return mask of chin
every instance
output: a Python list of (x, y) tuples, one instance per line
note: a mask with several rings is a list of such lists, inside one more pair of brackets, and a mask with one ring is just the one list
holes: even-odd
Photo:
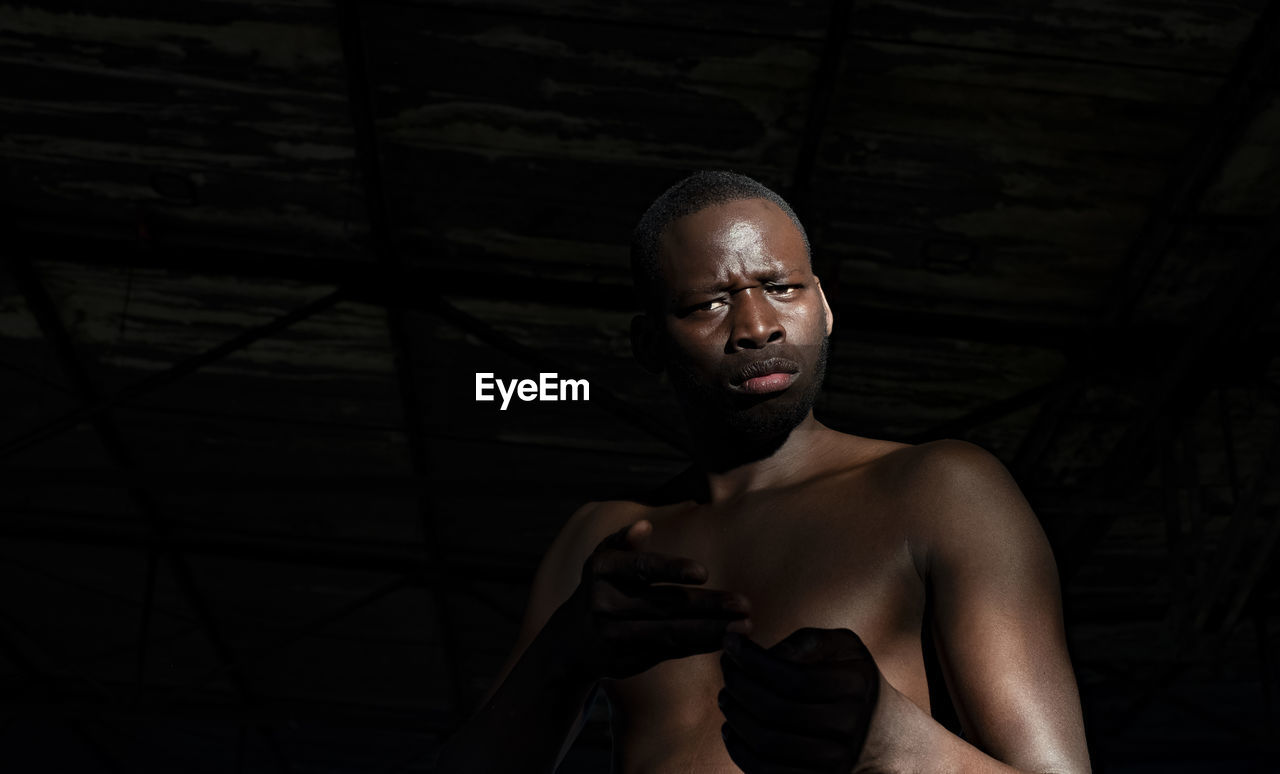
[(825, 372), (829, 343), (825, 337), (818, 348), (813, 366), (802, 371), (801, 378), (784, 391), (763, 395), (751, 395), (731, 391), (723, 385), (713, 385), (703, 381), (691, 370), (675, 365), (669, 367), (671, 383), (692, 427), (727, 436), (729, 441), (753, 444), (784, 440), (809, 414), (815, 403)]
[(817, 386), (811, 383), (794, 384), (786, 391), (765, 396), (748, 396), (737, 393), (727, 393), (722, 389), (710, 389), (702, 385), (683, 383), (677, 379), (673, 383), (690, 424), (693, 428), (724, 438), (727, 442), (751, 444), (780, 442), (808, 416), (816, 400)]
[(721, 418), (727, 429), (745, 440), (765, 440), (787, 435), (807, 417), (816, 400), (816, 389), (805, 390), (792, 395), (800, 385), (795, 385), (784, 393), (763, 400), (755, 401), (753, 405), (724, 413)]

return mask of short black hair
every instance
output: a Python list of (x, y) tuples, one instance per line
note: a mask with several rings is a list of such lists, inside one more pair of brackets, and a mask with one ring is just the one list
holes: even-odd
[(704, 170), (693, 173), (671, 186), (652, 203), (640, 219), (633, 233), (631, 247), (631, 267), (636, 296), (643, 309), (648, 310), (654, 306), (655, 291), (660, 279), (659, 258), (660, 243), (663, 233), (673, 221), (715, 205), (746, 199), (764, 199), (778, 206), (796, 226), (802, 236), (807, 256), (811, 262), (810, 246), (806, 231), (790, 205), (778, 194), (753, 178), (732, 171)]

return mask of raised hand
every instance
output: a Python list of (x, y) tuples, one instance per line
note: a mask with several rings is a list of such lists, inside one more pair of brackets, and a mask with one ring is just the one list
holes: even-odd
[(864, 745), (879, 695), (880, 673), (871, 655), (859, 637), (848, 629), (801, 628), (767, 650), (743, 636), (727, 634), (721, 662), (725, 686), (718, 698), (726, 722), (721, 729), (727, 751), (745, 774), (797, 774), (813, 772), (838, 772), (848, 774), (854, 769)]
[(653, 524), (643, 519), (605, 538), (585, 562), (579, 587), (557, 613), (565, 617), (572, 630), (567, 641), (576, 643), (585, 675), (592, 678), (626, 678), (642, 672), (663, 661), (721, 650), (726, 632), (750, 632), (749, 602), (743, 595), (723, 590), (695, 588), (707, 581), (707, 569), (695, 560), (645, 551)]

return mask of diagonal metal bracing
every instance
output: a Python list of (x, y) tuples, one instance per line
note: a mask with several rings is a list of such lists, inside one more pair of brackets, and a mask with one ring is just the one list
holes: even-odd
[[(52, 677), (37, 665), (12, 638), (4, 625), (0, 627), (0, 656), (11, 662), (21, 672), (29, 676), (42, 699), (51, 703), (59, 703), (60, 696)], [(65, 720), (74, 736), (81, 742), (101, 768), (109, 774), (120, 774), (124, 771), (113, 754), (106, 749), (90, 731), (84, 718), (69, 718)], [(31, 717), (24, 713), (24, 717)]]
[(407, 576), (397, 576), (323, 614), (278, 634), (269, 641), (253, 648), (243, 650), (234, 661), (222, 664), (182, 686), (174, 688), (161, 703), (170, 706), (180, 703), (215, 680), (225, 678), (233, 672), (245, 672), (250, 668), (279, 653), (300, 640), (320, 633), (338, 622), (411, 585), (411, 578)]
[[(22, 257), (8, 255), (7, 264), (28, 306), (54, 351), (55, 356), (79, 400), (87, 406), (101, 401), (98, 391), (75, 350), (75, 346), (41, 280), (31, 265)], [(231, 661), (231, 652), (184, 556), (170, 549), (167, 556), (175, 583), (201, 625), (201, 631), (220, 661)], [(100, 410), (91, 420), (92, 426), (112, 465), (127, 470), (133, 467), (132, 457), (109, 413)], [(130, 498), (146, 522), (151, 538), (162, 540), (168, 530), (168, 526), (152, 496), (146, 490), (134, 488), (129, 490)], [(236, 673), (231, 683), (243, 702), (252, 703), (254, 694), (243, 675)], [(263, 729), (263, 733), (276, 755), (282, 772), (291, 770), (271, 729)]]
[[(326, 271), (303, 273), (317, 281), (343, 281), (336, 290), (265, 324), (243, 332), (224, 343), (182, 361), (165, 370), (142, 379), (109, 396), (101, 396), (82, 407), (54, 419), (39, 428), (0, 444), (0, 457), (12, 455), (60, 435), (114, 407), (137, 400), (261, 340), (346, 300), (383, 304), (393, 308), (421, 310), (447, 322), (507, 354), (546, 371), (571, 372), (552, 358), (525, 346), (437, 294), (427, 291), (410, 293), (407, 288), (426, 288), (425, 273), (396, 264), (392, 267), (354, 268), (345, 264), (331, 268), (331, 276)], [(639, 408), (604, 390), (593, 390), (592, 403), (681, 452), (688, 445), (680, 435)], [(566, 298), (598, 297), (602, 294), (575, 291), (560, 284), (532, 280), (515, 282), (478, 274), (473, 281), (462, 276), (458, 283), (480, 285), (504, 298), (555, 297), (538, 288), (553, 287)], [(220, 273), (234, 273), (234, 261)], [(253, 264), (259, 276), (264, 259)], [(626, 297), (627, 293), (603, 295)]]
[[(0, 446), (0, 457), (10, 456), (57, 436), (84, 422), (95, 422), (113, 407), (138, 398), (177, 381), (262, 339), (273, 335), (334, 306), (346, 297), (346, 288), (340, 288), (328, 294), (264, 324), (247, 330), (220, 345), (179, 362), (169, 368), (144, 378), (109, 396), (100, 396), (92, 389), (92, 397), (82, 401), (84, 405), (28, 433), (9, 440)], [(86, 383), (75, 385), (78, 393), (85, 394)], [(26, 263), (19, 259), (11, 258), (13, 264)]]
[(1125, 265), (1117, 277), (1109, 299), (1106, 317), (1115, 328), (1128, 323), (1140, 299), (1168, 253), (1180, 237), (1186, 224), (1194, 217), (1205, 192), (1214, 181), (1250, 123), (1276, 92), (1275, 72), (1280, 62), (1280, 2), (1273, 0), (1263, 10), (1225, 82), (1210, 106), (1201, 125), (1189, 145), (1191, 152), (1184, 154), (1127, 254)]
[[(1199, 325), (1163, 372), (1148, 384), (1143, 410), (1129, 425), (1101, 468), (1099, 476), (1089, 484), (1090, 488), (1103, 494), (1120, 492), (1137, 486), (1154, 460), (1150, 442), (1161, 421), (1175, 421), (1194, 412), (1212, 388), (1213, 360), (1225, 345), (1227, 333), (1251, 330), (1268, 309), (1280, 280), (1280, 212), (1270, 227), (1258, 237), (1250, 254), (1242, 262), (1238, 271), (1216, 289), (1202, 310)], [(1081, 521), (1071, 538), (1062, 563), (1062, 578), (1069, 579), (1106, 534), (1115, 518), (1112, 513)]]
[[(1090, 331), (1084, 338), (1092, 346), (1061, 346), (1077, 361), (1046, 396), (1042, 407), (1020, 445), (1011, 466), (1017, 479), (1028, 480), (1056, 437), (1062, 423), (1095, 378), (1112, 366), (1106, 360), (1084, 366), (1080, 358), (1097, 350), (1114, 350), (1118, 340), (1128, 349), (1143, 348), (1143, 340), (1133, 335), (1132, 315), (1153, 276), (1189, 222), (1195, 220), (1197, 205), (1220, 171), (1241, 134), (1275, 91), (1275, 84), (1267, 75), (1275, 70), (1280, 49), (1280, 2), (1272, 2), (1260, 17), (1241, 54), (1192, 141), (1179, 162), (1126, 255), (1124, 266), (1117, 274), (1103, 312), (1104, 331)], [(1007, 414), (1008, 407), (1021, 408), (1023, 395), (1004, 399), (919, 435), (916, 441), (974, 427)]]
[(519, 623), (520, 611), (511, 611), (484, 591), (443, 573), (427, 578), (420, 572), (410, 575), (399, 575), (379, 584), (320, 615), (284, 630), (262, 644), (242, 651), (234, 663), (221, 665), (184, 685), (175, 687), (165, 698), (159, 699), (162, 705), (175, 706), (194, 696), (212, 681), (225, 677), (233, 670), (246, 670), (278, 655), (300, 640), (318, 635), (343, 620), (406, 588), (423, 587), (445, 587), (452, 592), (469, 595), (504, 618), (513, 626)]
[[(1174, 168), (1134, 242), (1127, 251), (1125, 263), (1114, 280), (1103, 313), (1108, 329), (1098, 340), (1099, 344), (1123, 335), (1130, 329), (1132, 316), (1149, 283), (1195, 213), (1205, 191), (1216, 178), (1239, 137), (1277, 89), (1273, 74), (1280, 51), (1280, 0), (1274, 0), (1264, 9), (1234, 66), (1212, 104), (1206, 110), (1201, 126)], [(1073, 409), (1094, 376), (1083, 372), (1071, 389), (1057, 399), (1046, 403), (1021, 445), (1017, 457), (1016, 472), (1025, 477), (1033, 471), (1054, 440), (1065, 416)], [(1149, 423), (1143, 429), (1143, 438), (1151, 430)]]
[[(396, 270), (400, 262), (393, 246), (386, 204), (374, 112), (373, 92), (371, 86), (361, 12), (357, 0), (337, 0), (338, 22), (358, 159), (361, 167), (364, 198), (374, 258), (384, 268)], [(430, 460), (425, 433), (427, 418), (419, 397), (414, 366), (414, 348), (404, 309), (392, 303), (386, 310), (387, 331), (393, 351), (413, 473), (424, 476), (430, 471)], [(448, 595), (438, 586), (433, 591), (436, 621), (442, 641), (453, 709), (459, 722), (470, 712), (462, 675), (462, 663), (454, 616)], [(444, 566), (445, 553), (433, 500), (425, 488), (419, 495), (418, 508), (424, 548), (433, 565)]]
[[(1191, 667), (1215, 660), (1233, 632), (1271, 557), (1280, 534), (1280, 511), (1261, 506), (1263, 497), (1280, 485), (1280, 427), (1277, 427), (1249, 489), (1237, 503), (1228, 521), (1223, 539), (1213, 557), (1214, 564), (1205, 583), (1196, 585), (1185, 605), (1175, 598), (1170, 617), (1177, 639), (1172, 654), (1140, 687), (1136, 698), (1119, 717), (1119, 721), (1111, 730), (1116, 736), (1129, 727), (1139, 714), (1164, 694), (1178, 676)], [(1259, 520), (1265, 525), (1259, 539), (1254, 528)], [(1184, 449), (1184, 454), (1193, 454), (1194, 450)], [(1224, 611), (1220, 616), (1211, 615), (1218, 610)]]
[(1188, 465), (1195, 458), (1195, 451), (1185, 436), (1180, 436), (1166, 423), (1161, 429), (1158, 441), (1161, 451), (1161, 483), (1163, 498), (1162, 508), (1165, 524), (1165, 540), (1168, 563), (1167, 571), (1170, 579), (1170, 603), (1165, 622), (1166, 626), (1178, 639), (1187, 626), (1189, 604), (1188, 580), (1190, 573), (1187, 544), (1183, 523), (1195, 520), (1190, 511), (1196, 508), (1199, 495), (1199, 472)]
[(813, 177), (823, 133), (830, 111), (832, 99), (839, 81), (843, 52), (849, 37), (854, 0), (832, 0), (828, 24), (803, 131), (788, 191), (789, 203), (803, 221), (809, 214)]
[[(1198, 630), (1205, 629), (1209, 624), (1212, 613), (1223, 595), (1227, 593), (1236, 570), (1245, 567), (1251, 570), (1254, 563), (1247, 556), (1251, 552), (1265, 560), (1270, 547), (1265, 540), (1259, 545), (1252, 528), (1260, 513), (1266, 513), (1262, 506), (1264, 497), (1280, 478), (1280, 431), (1278, 429), (1262, 458), (1261, 463), (1252, 483), (1242, 498), (1238, 501), (1229, 518), (1209, 576), (1192, 602), (1192, 626)], [(1229, 614), (1221, 626), (1228, 627), (1234, 623), (1234, 616)], [(1252, 584), (1244, 584), (1245, 597)], [(1238, 615), (1234, 602), (1231, 609)]]

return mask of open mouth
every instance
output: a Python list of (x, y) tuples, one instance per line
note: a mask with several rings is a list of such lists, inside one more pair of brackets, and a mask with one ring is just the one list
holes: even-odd
[(776, 357), (750, 363), (733, 376), (730, 384), (740, 391), (752, 394), (765, 394), (785, 390), (793, 383), (800, 370), (798, 362), (786, 358)]

